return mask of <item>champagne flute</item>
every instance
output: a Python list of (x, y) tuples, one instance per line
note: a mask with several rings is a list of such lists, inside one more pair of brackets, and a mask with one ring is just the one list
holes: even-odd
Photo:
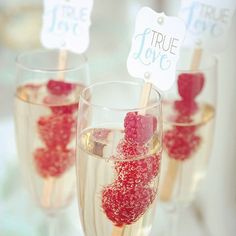
[(80, 108), (78, 118), (78, 138), (76, 166), (77, 174), (77, 184), (79, 207), (84, 235), (87, 236), (133, 236), (150, 235), (157, 197), (162, 144), (162, 132), (161, 109), (160, 95), (153, 87), (148, 104), (144, 107), (139, 107), (139, 101), (143, 85), (138, 83), (130, 82), (117, 82), (103, 82), (94, 84), (86, 88), (82, 93), (80, 99)]
[[(217, 63), (215, 58), (207, 53), (203, 53), (200, 66), (198, 70), (190, 70), (190, 64), (193, 52), (190, 50), (183, 50), (180, 57), (179, 66), (176, 75), (176, 84), (165, 96), (163, 103), (163, 161), (160, 185), (160, 199), (169, 210), (177, 211), (185, 206), (189, 205), (194, 199), (201, 182), (205, 177), (211, 150), (214, 130), (214, 123), (216, 100), (217, 72)], [(176, 229), (173, 235), (177, 235)], [(176, 215), (174, 218), (178, 218)]]
[(71, 201), (74, 195), (75, 183), (75, 165), (76, 133), (77, 115), (79, 104), (79, 96), (82, 90), (89, 82), (87, 61), (84, 56), (67, 52), (63, 67), (59, 60), (61, 53), (57, 50), (36, 50), (20, 54), (17, 58), (16, 62), (17, 72), (17, 85), (15, 95), (15, 116), (16, 134), (18, 153), (27, 184), (34, 200), (39, 207), (48, 215), (55, 215), (62, 209), (67, 207)]

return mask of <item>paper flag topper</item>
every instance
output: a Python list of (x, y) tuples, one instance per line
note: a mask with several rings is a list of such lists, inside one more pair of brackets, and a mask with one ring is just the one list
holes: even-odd
[(232, 18), (234, 14), (236, 2), (235, 0), (182, 0), (181, 7), (179, 12), (179, 16), (185, 21), (187, 30), (186, 37), (184, 44), (187, 47), (195, 47), (197, 46), (208, 50), (214, 52), (218, 52), (222, 50), (225, 46), (228, 38)]
[(136, 18), (135, 31), (133, 36), (131, 48), (127, 62), (127, 66), (129, 74), (134, 77), (144, 79), (153, 84), (161, 90), (167, 90), (172, 86), (175, 80), (175, 74), (176, 66), (179, 55), (179, 50), (185, 34), (185, 25), (183, 21), (178, 18), (166, 16), (164, 13), (158, 13), (147, 7), (143, 7), (138, 13)]
[(90, 18), (92, 8), (93, 4), (93, 0), (44, 0), (44, 6), (43, 25), (41, 33), (41, 41), (43, 45), (47, 48), (53, 48), (66, 49), (76, 53), (80, 53), (84, 52), (87, 48), (89, 44), (89, 28), (91, 23)]

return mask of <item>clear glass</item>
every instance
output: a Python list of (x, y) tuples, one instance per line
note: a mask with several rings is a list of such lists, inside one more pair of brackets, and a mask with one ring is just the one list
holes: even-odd
[(183, 204), (188, 204), (194, 197), (200, 182), (205, 176), (209, 157), (212, 145), (214, 126), (215, 109), (216, 101), (216, 90), (217, 80), (216, 59), (207, 54), (202, 54), (200, 69), (195, 71), (188, 69), (190, 66), (192, 52), (190, 51), (183, 51), (180, 60), (179, 68), (176, 73), (177, 79), (176, 85), (166, 94), (163, 103), (163, 131), (163, 164), (161, 180), (161, 185), (160, 200), (167, 202), (175, 202)]
[(87, 236), (129, 236), (134, 236), (149, 235), (152, 226), (152, 222), (155, 209), (161, 157), (162, 143), (162, 131), (161, 104), (159, 92), (152, 88), (148, 104), (144, 107), (140, 107), (140, 96), (143, 88), (143, 84), (131, 82), (102, 82), (90, 86), (83, 91), (80, 98), (80, 104), (78, 129), (77, 162), (76, 161), (78, 195), (80, 215), (84, 233)]
[(72, 53), (55, 50), (36, 50), (19, 55), (16, 61), (17, 73), (15, 99), (15, 118), (16, 134), (18, 154), (20, 158), (21, 165), (31, 193), (36, 203), (47, 213), (51, 215), (66, 207), (70, 203), (73, 196), (75, 196), (75, 167), (76, 129), (77, 117), (79, 102), (79, 97), (82, 90), (89, 82), (89, 78), (87, 62), (86, 58), (82, 55), (77, 55)]
[[(214, 126), (217, 92), (217, 60), (212, 56), (202, 51), (201, 62), (197, 70), (191, 70), (191, 63), (194, 51), (192, 50), (183, 50), (180, 57), (178, 68), (176, 75), (176, 83), (171, 90), (164, 94), (163, 105), (163, 156), (162, 169), (160, 181), (160, 193), (159, 198), (162, 203), (170, 210), (171, 216), (174, 222), (178, 222), (178, 217), (173, 213), (180, 210), (184, 206), (189, 205), (193, 200), (200, 185), (206, 174), (209, 159), (211, 151), (214, 131)], [(169, 232), (165, 235), (177, 235), (177, 229)], [(176, 227), (179, 224), (175, 223)]]

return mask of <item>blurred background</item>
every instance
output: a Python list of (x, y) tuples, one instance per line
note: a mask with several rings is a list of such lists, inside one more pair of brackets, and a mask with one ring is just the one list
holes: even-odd
[[(45, 226), (46, 222), (41, 211), (37, 209), (31, 201), (28, 193), (25, 188), (21, 177), (19, 161), (17, 157), (14, 136), (13, 112), (15, 81), (15, 56), (20, 52), (31, 49), (41, 47), (39, 39), (40, 35), (42, 8), (42, 0), (0, 0), (0, 132), (0, 236), (11, 236), (46, 235)], [(184, 226), (182, 235), (231, 236), (235, 235), (236, 229), (236, 129), (235, 123), (236, 117), (236, 43), (236, 18), (234, 18), (227, 46), (223, 52), (217, 55), (218, 59), (218, 91), (216, 123), (214, 141), (207, 178), (202, 185), (194, 204), (183, 215)], [(121, 80), (127, 78), (126, 65), (126, 60), (129, 50), (135, 15), (140, 6), (149, 6), (158, 11), (164, 11), (168, 14), (177, 15), (179, 4), (178, 0), (125, 0), (121, 1), (101, 0), (95, 1), (92, 13), (91, 43), (87, 53), (91, 72), (91, 82), (109, 80)], [(80, 229), (76, 201), (74, 201), (70, 208), (60, 216), (58, 224), (60, 235), (79, 235)], [(153, 235), (158, 235), (158, 227), (154, 226)], [(159, 215), (157, 220), (162, 220)]]

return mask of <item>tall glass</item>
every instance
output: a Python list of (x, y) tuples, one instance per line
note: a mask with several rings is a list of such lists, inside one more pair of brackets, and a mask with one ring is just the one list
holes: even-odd
[(144, 107), (139, 106), (143, 85), (138, 83), (130, 82), (104, 82), (92, 85), (83, 91), (80, 98), (80, 104), (78, 129), (77, 160), (76, 164), (77, 174), (77, 184), (79, 204), (81, 218), (84, 234), (87, 236), (134, 236), (149, 235), (151, 228), (158, 190), (158, 183), (160, 167), (162, 144), (162, 131), (161, 108), (160, 96), (156, 89), (152, 88), (148, 104)]
[(77, 115), (79, 104), (79, 96), (82, 90), (89, 82), (87, 62), (84, 56), (71, 53), (60, 52), (56, 50), (36, 50), (19, 55), (16, 60), (17, 74), (15, 98), (15, 115), (16, 133), (18, 152), (23, 170), (30, 190), (35, 201), (41, 208), (49, 214), (54, 214), (60, 209), (65, 208), (70, 202), (74, 195), (75, 187), (75, 165), (76, 131)]
[(206, 53), (202, 53), (200, 67), (196, 70), (191, 70), (191, 63), (193, 55), (193, 50), (183, 50), (180, 59), (180, 61), (176, 75), (176, 83), (171, 90), (164, 94), (163, 105), (163, 159), (160, 186), (160, 200), (168, 207), (180, 208), (190, 204), (194, 198), (199, 187), (201, 180), (205, 177), (211, 150), (214, 130), (214, 123), (216, 102), (217, 84), (217, 63), (214, 57)]

